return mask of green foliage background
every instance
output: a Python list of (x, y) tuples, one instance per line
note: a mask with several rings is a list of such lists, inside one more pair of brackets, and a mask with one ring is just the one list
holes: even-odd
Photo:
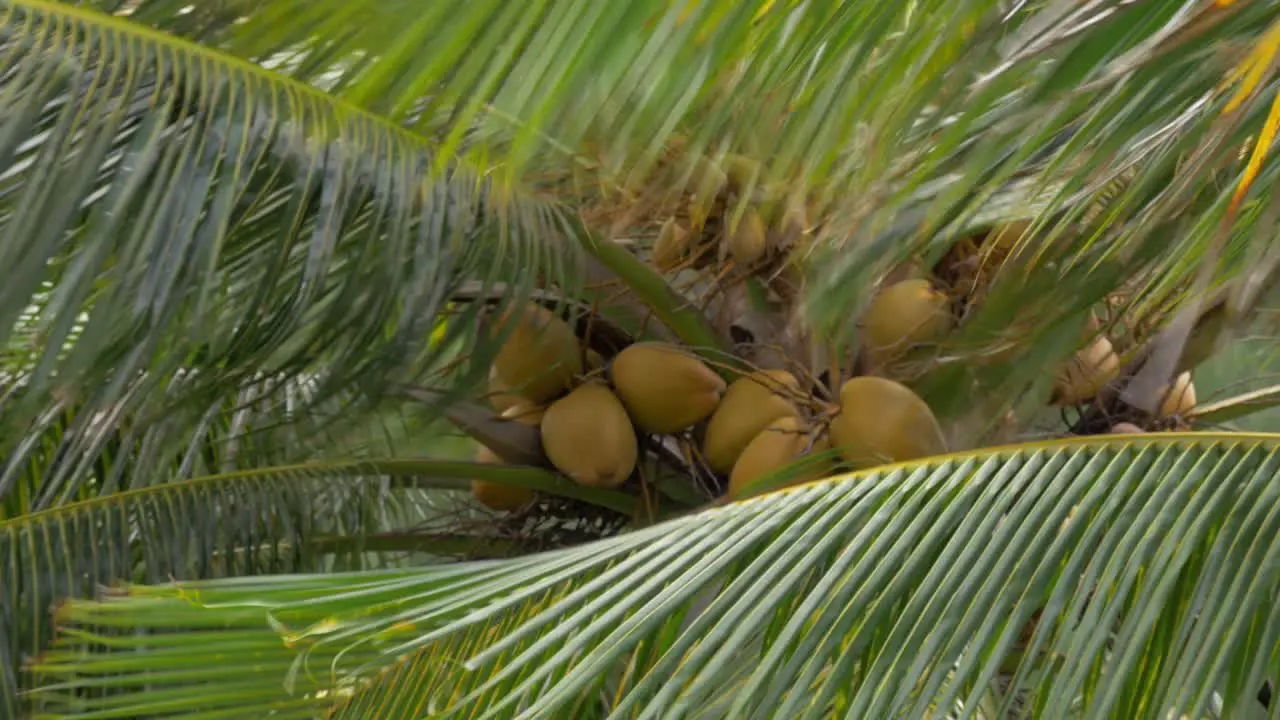
[[(1063, 423), (1044, 403), (1056, 369), (1080, 347), (1088, 313), (1119, 291), (1158, 382), (1189, 362), (1204, 401), (1273, 384), (1278, 165), (1270, 160), (1269, 132), (1280, 120), (1280, 0), (1042, 0), (910, 0), (906, 2), (362, 0), (0, 0), (0, 508), (0, 715), (46, 717), (536, 717), (559, 712), (575, 717), (917, 717), (951, 707), (992, 719), (1024, 705), (1037, 717), (1257, 716), (1260, 685), (1280, 682), (1280, 456), (1275, 437), (1225, 433), (1046, 441)], [(1034, 230), (916, 385), (964, 451), (711, 508), (683, 476), (665, 478), (660, 518), (633, 494), (582, 487), (547, 469), (467, 464), (471, 441), (446, 428), (472, 418), (498, 339), (481, 332), (477, 298), (507, 306), (542, 291), (583, 301), (628, 332), (724, 351), (727, 335), (615, 238), (645, 248), (658, 215), (686, 190), (692, 167), (669, 160), (672, 143), (693, 156), (731, 151), (763, 156), (769, 189), (804, 198), (820, 218), (795, 319), (843, 352), (857, 346), (856, 322), (879, 278), (906, 259), (936, 260), (961, 237), (1011, 218), (1035, 218)], [(544, 499), (631, 522), (628, 533), (511, 558), (525, 538), (468, 501), (473, 476), (540, 490)], [(1011, 409), (1030, 443), (981, 451)], [(1276, 430), (1278, 392), (1229, 427)], [(1226, 308), (1215, 333), (1199, 321), (1211, 307)]]

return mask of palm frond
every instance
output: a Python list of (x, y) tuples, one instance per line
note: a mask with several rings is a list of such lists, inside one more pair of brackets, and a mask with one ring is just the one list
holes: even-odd
[[(938, 0), (873, 6), (758, 2), (707, 2), (689, 6), (654, 0), (599, 8), (549, 1), (531, 13), (492, 3), (439, 2), (407, 23), (395, 3), (278, 0), (245, 15), (224, 42), (229, 51), (320, 86), (441, 140), (443, 156), (478, 156), (568, 196), (578, 190), (563, 178), (584, 167), (595, 183), (621, 187), (639, 218), (659, 210), (644, 195), (680, 192), (680, 186), (634, 189), (674, 145), (691, 156), (741, 152), (763, 162), (761, 184), (771, 192), (806, 199), (820, 220), (804, 307), (806, 319), (829, 334), (847, 337), (877, 278), (902, 259), (923, 254), (926, 266), (966, 234), (1001, 217), (1036, 217), (1036, 231), (942, 355), (946, 365), (918, 384), (944, 416), (964, 412), (944, 400), (980, 394), (1000, 399), (1036, 393), (1030, 368), (1060, 362), (1073, 348), (1074, 332), (1050, 336), (1108, 297), (1129, 293), (1152, 332), (1176, 309), (1233, 280), (1274, 231), (1274, 221), (1259, 212), (1280, 174), (1266, 165), (1246, 183), (1246, 171), (1278, 87), (1264, 67), (1277, 3), (1206, 4), (1184, 0), (1100, 0), (1077, 5)], [(994, 337), (1015, 343), (1038, 359), (963, 373), (956, 365)], [(1201, 267), (1213, 268), (1207, 287), (1189, 286)], [(982, 407), (975, 414), (998, 418), (1005, 407)], [(142, 2), (158, 20), (164, 1)]]
[(1272, 385), (1199, 406), (1192, 411), (1191, 416), (1197, 421), (1207, 423), (1217, 423), (1226, 422), (1267, 410), (1280, 405), (1280, 385)]
[[(1041, 329), (1067, 327), (1088, 308), (1119, 292), (1138, 295), (1137, 313), (1154, 328), (1206, 289), (1187, 285), (1201, 266), (1215, 267), (1209, 291), (1232, 280), (1275, 229), (1258, 211), (1278, 175), (1271, 167), (1244, 184), (1248, 153), (1255, 147), (1276, 87), (1267, 73), (1238, 73), (1262, 62), (1275, 19), (1274, 2), (1207, 6), (1183, 0), (1099, 1), (1075, 5), (942, 0), (868, 8), (799, 3), (704, 3), (688, 7), (655, 0), (602, 9), (552, 1), (529, 13), (489, 3), (434, 2), (430, 12), (411, 13), (400, 3), (277, 0), (235, 10), (236, 20), (201, 38), (378, 112), (441, 141), (441, 158), (480, 157), (565, 197), (577, 191), (563, 178), (584, 166), (595, 183), (631, 186), (673, 143), (693, 154), (743, 152), (763, 161), (762, 185), (813, 202), (822, 220), (806, 302), (806, 317), (823, 330), (846, 336), (876, 277), (907, 256), (940, 257), (958, 237), (1005, 214), (1040, 218), (1028, 250), (1009, 261), (988, 298), (941, 353), (950, 363), (919, 384), (930, 401), (974, 394), (955, 390), (966, 383), (1001, 401), (1028, 391), (1030, 367), (1057, 362), (1071, 350), (1069, 338), (1043, 337)], [(995, 336), (1045, 359), (958, 375), (956, 363)], [(138, 0), (129, 15), (167, 31), (201, 34), (168, 0)], [(1218, 237), (1228, 211), (1241, 213), (1228, 240)], [(677, 335), (710, 345), (710, 335), (694, 327)], [(1005, 408), (982, 408), (978, 415), (999, 417)], [(962, 412), (940, 401), (943, 415)]]
[[(378, 516), (354, 511), (359, 506), (379, 505), (384, 483), (353, 481), (299, 468), (297, 472), (234, 475), (198, 480), (176, 481), (63, 506), (0, 523), (0, 553), (5, 559), (0, 630), (4, 631), (3, 667), (16, 668), (50, 638), (49, 609), (64, 598), (91, 595), (99, 585), (124, 580), (162, 582), (168, 579), (231, 576), (269, 572), (290, 572), (318, 567), (308, 541), (312, 533), (328, 525), (330, 532), (356, 535), (379, 527), (365, 524)], [(3, 708), (17, 716), (17, 677), (11, 673), (2, 684)], [(350, 510), (334, 513), (345, 505)]]
[(42, 684), (32, 692), (57, 717), (309, 715), (328, 708), (339, 717), (550, 717), (691, 717), (703, 712), (754, 717), (920, 717), (960, 704), (971, 713), (996, 705), (994, 718), (1018, 708), (1037, 717), (1201, 717), (1216, 692), (1234, 717), (1266, 680), (1279, 680), (1273, 660), (1280, 638), (1275, 557), (1280, 556), (1280, 438), (1248, 435), (1167, 434), (1083, 439), (997, 448), (887, 467), (786, 489), (583, 546), (519, 559), (354, 575), (298, 576), (124, 587), (95, 601), (71, 601), (57, 611), (59, 633), (51, 650), (29, 664)]
[[(14, 518), (70, 502), (146, 487), (150, 482), (174, 481), (256, 467), (297, 463), (337, 454), (354, 455), (391, 451), (379, 439), (407, 433), (415, 419), (385, 412), (371, 419), (351, 411), (360, 401), (354, 392), (336, 393), (322, 400), (315, 397), (324, 384), (320, 373), (295, 376), (260, 377), (231, 390), (230, 397), (215, 397), (208, 406), (177, 407), (160, 418), (128, 403), (104, 413), (74, 402), (60, 402), (27, 429), (27, 434), (8, 457), (0, 482), (0, 518)], [(182, 372), (171, 382), (171, 392), (176, 395), (200, 380), (199, 373)], [(128, 401), (146, 385), (140, 379), (123, 392)], [(25, 388), (18, 387), (14, 394), (20, 399)]]
[[(302, 464), (290, 467), (268, 467), (191, 479), (155, 478), (133, 490), (117, 492), (0, 522), (0, 639), (0, 666), (17, 669), (24, 657), (35, 656), (51, 635), (48, 609), (68, 598), (91, 596), (99, 586), (122, 582), (144, 582), (377, 567), (411, 552), (415, 557), (463, 555), (513, 541), (483, 524), (484, 517), (460, 493), (440, 494), (439, 489), (466, 490), (472, 477), (530, 487), (554, 495), (579, 498), (627, 513), (635, 511), (635, 500), (619, 493), (583, 488), (544, 471), (452, 461), (403, 458)], [(10, 674), (0, 686), (0, 708), (15, 708), (17, 676)]]
[[(7, 169), (0, 179), (0, 255), (7, 279), (0, 291), (1, 398), (0, 449), (10, 479), (54, 415), (74, 407), (73, 436), (90, 445), (96, 429), (125, 414), (144, 426), (183, 409), (203, 411), (267, 377), (280, 382), (309, 373), (320, 385), (295, 410), (358, 388), (365, 398), (378, 398), (383, 380), (421, 378), (486, 347), (475, 340), (474, 313), (456, 315), (443, 342), (426, 343), (453, 290), (467, 280), (504, 278), (509, 299), (526, 291), (537, 274), (571, 283), (574, 251), (557, 243), (566, 231), (556, 206), (527, 195), (496, 193), (481, 173), (454, 165), (437, 167), (429, 142), (361, 109), (233, 57), (89, 10), (34, 0), (0, 6), (0, 107), (4, 120), (0, 154)], [(36, 492), (42, 503), (74, 491), (52, 485)], [(73, 457), (78, 466), (94, 462), (91, 454)], [(0, 498), (14, 485), (0, 481)]]

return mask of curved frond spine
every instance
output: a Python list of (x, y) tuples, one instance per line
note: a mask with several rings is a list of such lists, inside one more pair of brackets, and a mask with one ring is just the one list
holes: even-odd
[[(262, 659), (273, 667), (327, 669), (323, 674), (290, 671), (291, 689), (222, 710), (225, 717), (323, 695), (337, 717), (411, 717), (428, 707), (441, 716), (540, 717), (593, 705), (611, 716), (684, 717), (715, 707), (755, 717), (914, 716), (956, 703), (972, 710), (996, 681), (1016, 683), (996, 697), (1045, 709), (1075, 707), (1091, 716), (1123, 711), (1143, 717), (1202, 713), (1215, 691), (1250, 688), (1266, 679), (1280, 620), (1269, 599), (1280, 583), (1265, 563), (1280, 550), (1280, 512), (1270, 500), (1279, 491), (1280, 441), (1272, 435), (1176, 434), (1086, 438), (965, 452), (822, 480), (769, 493), (584, 546), (516, 559), (411, 570), (389, 578), (265, 578), (132, 587), (96, 602), (74, 600), (61, 614), (58, 650), (37, 667), (60, 684), (34, 691), (54, 708), (62, 691), (102, 684), (123, 688), (196, 649), (117, 633), (147, 628), (160, 636), (203, 627), (198, 646), (211, 652), (251, 638), (266, 649), (268, 636), (286, 641)], [(215, 681), (227, 670), (214, 663), (162, 686)], [(144, 715), (153, 706), (144, 694), (113, 700)], [(1206, 602), (1169, 604), (1175, 584)], [(242, 689), (281, 687), (277, 674)], [(1146, 667), (1176, 668), (1153, 683)], [(108, 632), (112, 645), (91, 649)]]

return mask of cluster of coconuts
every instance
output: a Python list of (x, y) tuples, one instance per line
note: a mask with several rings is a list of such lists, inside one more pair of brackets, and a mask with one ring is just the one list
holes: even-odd
[(983, 235), (975, 237), (965, 237), (956, 242), (936, 265), (934, 271), (952, 289), (956, 296), (967, 300), (968, 304), (979, 303), (995, 273), (1012, 254), (1021, 239), (1033, 227), (1030, 220), (1020, 219), (992, 228)]
[[(774, 270), (775, 261), (801, 245), (811, 227), (806, 202), (764, 184), (761, 164), (745, 156), (729, 153), (716, 161), (704, 155), (693, 158), (686, 218), (671, 216), (663, 224), (651, 249), (650, 263), (661, 272), (668, 273), (689, 266), (707, 269), (728, 260), (764, 273)], [(914, 348), (940, 343), (955, 326), (951, 294), (969, 306), (981, 299), (994, 274), (1033, 227), (1031, 219), (1017, 219), (995, 227), (981, 237), (961, 239), (934, 269), (948, 292), (940, 291), (931, 280), (921, 277), (897, 280), (879, 289), (861, 321), (861, 341), (866, 372), (905, 381), (910, 368), (894, 367)], [(1120, 373), (1120, 361), (1108, 339), (1101, 334), (1056, 372), (1052, 404), (1075, 405), (1091, 400)], [(1182, 373), (1165, 391), (1155, 422), (1183, 415), (1195, 405), (1195, 391), (1189, 373)]]
[[(510, 335), (496, 356), (489, 374), (489, 401), (500, 413), (500, 418), (534, 427), (541, 430), (543, 451), (564, 474), (585, 485), (608, 487), (621, 483), (630, 474), (638, 456), (637, 440), (613, 394), (590, 375), (602, 363), (598, 355), (582, 346), (572, 328), (556, 314), (532, 302), (503, 314), (493, 331), (510, 330)], [(471, 480), (472, 494), (481, 504), (493, 510), (510, 511), (524, 507), (536, 498), (533, 490), (482, 480)], [(504, 463), (502, 456), (482, 444), (474, 458), (481, 463)], [(575, 446), (575, 439), (582, 437), (596, 445), (580, 453)]]
[[(562, 474), (585, 487), (620, 488), (634, 474), (641, 455), (641, 436), (676, 436), (695, 444), (695, 462), (723, 479), (732, 498), (758, 479), (811, 455), (815, 458), (797, 482), (820, 478), (843, 469), (860, 469), (944, 453), (947, 448), (941, 428), (927, 403), (904, 384), (898, 363), (914, 349), (941, 343), (956, 325), (951, 298), (926, 277), (891, 280), (875, 293), (859, 324), (864, 374), (842, 383), (833, 401), (815, 395), (790, 370), (717, 371), (691, 349), (664, 342), (638, 342), (626, 347), (608, 362), (582, 344), (573, 329), (557, 315), (534, 303), (508, 311), (498, 324), (514, 326), (490, 373), (490, 399), (505, 419), (538, 427), (545, 458)], [(784, 255), (807, 232), (804, 206), (774, 197), (758, 186), (759, 166), (747, 158), (729, 155), (720, 165), (703, 158), (696, 162), (687, 221), (673, 216), (663, 224), (649, 260), (662, 273), (686, 267), (705, 268), (727, 259), (757, 269)], [(945, 260), (948, 290), (973, 302), (1031, 224), (1019, 221), (992, 230), (979, 245), (972, 242)], [(1056, 373), (1052, 404), (1075, 405), (1094, 399), (1121, 372), (1121, 361), (1109, 339), (1100, 332)], [(478, 501), (494, 510), (515, 510), (533, 501), (534, 491), (475, 479), (471, 488)], [(1190, 373), (1182, 373), (1166, 390), (1156, 420), (1184, 415), (1196, 402)], [(476, 458), (481, 462), (503, 462), (499, 455), (482, 446)], [(1141, 432), (1138, 427), (1122, 422), (1112, 432)]]
[[(862, 337), (868, 363), (878, 372), (892, 372), (892, 363), (915, 347), (941, 342), (952, 329), (954, 318), (950, 310), (950, 299), (925, 279), (908, 279), (887, 286), (876, 295), (863, 318)], [(1096, 398), (1119, 374), (1122, 368), (1121, 359), (1106, 335), (1098, 334), (1068, 360), (1055, 376), (1052, 403), (1056, 405), (1077, 405)], [(1196, 405), (1196, 395), (1191, 372), (1180, 373), (1161, 393), (1162, 401), (1154, 419), (1161, 420), (1183, 415)], [(1124, 423), (1121, 431), (1134, 431), (1131, 423)]]
[(664, 221), (652, 247), (651, 262), (660, 272), (669, 273), (688, 267), (702, 268), (732, 262), (742, 267), (760, 269), (771, 259), (779, 257), (796, 244), (808, 229), (809, 219), (805, 201), (765, 187), (760, 182), (760, 166), (755, 160), (736, 154), (728, 154), (719, 163), (701, 155), (693, 162), (686, 213), (673, 216)]
[[(868, 363), (877, 372), (893, 372), (893, 363), (914, 347), (941, 342), (952, 329), (954, 318), (950, 310), (950, 299), (925, 279), (908, 279), (886, 286), (872, 301), (862, 321), (862, 337)], [(1118, 376), (1122, 368), (1121, 359), (1106, 334), (1096, 334), (1086, 346), (1075, 353), (1056, 374), (1051, 402), (1060, 406), (1077, 405), (1094, 399)], [(1196, 405), (1196, 395), (1191, 373), (1187, 371), (1180, 374), (1161, 391), (1162, 402), (1153, 419), (1160, 421), (1184, 415)], [(1131, 423), (1120, 423), (1113, 432), (1138, 432), (1142, 430)]]
[[(1055, 379), (1053, 403), (1057, 405), (1075, 405), (1097, 397), (1119, 374), (1122, 368), (1120, 358), (1110, 340), (1104, 335), (1097, 335), (1068, 361)], [(1155, 413), (1154, 420), (1161, 421), (1182, 416), (1195, 407), (1197, 401), (1195, 388), (1190, 371), (1183, 371), (1172, 382), (1161, 389), (1161, 403)], [(1128, 433), (1140, 432), (1144, 430), (1133, 423), (1123, 422), (1112, 427), (1112, 433)]]
[[(980, 298), (994, 271), (1010, 256), (1020, 240), (1032, 227), (1032, 221), (1023, 219), (993, 228), (979, 243), (966, 238), (955, 245), (938, 267), (956, 293), (972, 302)], [(1078, 405), (1095, 399), (1118, 377), (1122, 369), (1121, 359), (1111, 341), (1095, 321), (1088, 326), (1090, 341), (1062, 366), (1055, 376), (1051, 404), (1059, 406)], [(1152, 419), (1157, 424), (1187, 414), (1196, 404), (1196, 394), (1190, 371), (1184, 371), (1160, 391), (1162, 400)], [(947, 333), (946, 321), (936, 319), (941, 313), (930, 306), (942, 304), (942, 299), (935, 297), (931, 302), (899, 303), (899, 307), (922, 325), (913, 340), (917, 342), (938, 341)], [(1112, 428), (1113, 433), (1143, 432), (1142, 427), (1123, 421)]]
[[(640, 456), (640, 436), (679, 436), (694, 440), (698, 464), (726, 480), (729, 496), (738, 496), (754, 481), (812, 455), (797, 483), (826, 477), (842, 465), (857, 469), (945, 452), (943, 434), (929, 406), (906, 386), (886, 377), (860, 376), (843, 383), (835, 403), (811, 395), (793, 373), (785, 370), (726, 371), (729, 381), (690, 349), (666, 342), (638, 342), (625, 347), (604, 368), (590, 369), (572, 327), (558, 316), (540, 306), (528, 305), (503, 317), (516, 326), (496, 356), (490, 378), (490, 399), (506, 419), (539, 427), (545, 457), (561, 474), (586, 487), (619, 488), (633, 475)], [(532, 491), (474, 479), (471, 490), (479, 503), (496, 510), (515, 510), (535, 499)], [(476, 458), (481, 462), (503, 462), (497, 454), (482, 446)]]
[[(899, 369), (893, 365), (912, 349), (941, 343), (954, 327), (956, 317), (952, 310), (952, 300), (929, 279), (911, 278), (890, 283), (881, 289), (872, 300), (861, 322), (862, 340), (867, 365), (871, 371), (895, 377)], [(1090, 323), (1090, 341), (1066, 362), (1055, 374), (1051, 404), (1059, 406), (1077, 405), (1096, 399), (1122, 371), (1122, 362), (1111, 341), (1096, 323)], [(1017, 221), (993, 229), (979, 245), (971, 242), (957, 254), (964, 257), (952, 264), (951, 290), (961, 296), (978, 296), (989, 281), (990, 269), (1003, 261), (1030, 227), (1030, 221)], [(1196, 392), (1190, 371), (1185, 371), (1161, 390), (1161, 403), (1151, 420), (1158, 425), (1184, 415), (1196, 405)], [(1112, 432), (1142, 432), (1141, 428), (1128, 422), (1116, 424)]]

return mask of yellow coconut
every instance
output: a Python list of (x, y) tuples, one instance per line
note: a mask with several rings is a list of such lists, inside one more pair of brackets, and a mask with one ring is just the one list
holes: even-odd
[(1180, 416), (1188, 412), (1195, 407), (1196, 403), (1195, 387), (1192, 381), (1191, 373), (1187, 371), (1180, 374), (1176, 377), (1172, 385), (1172, 391), (1167, 387), (1162, 390), (1162, 402), (1159, 413), (1160, 417)]
[(750, 186), (759, 187), (762, 181), (760, 163), (746, 156), (734, 153), (727, 153), (723, 162), (729, 188), (738, 193), (744, 192)]
[(487, 399), (494, 409), (501, 413), (513, 406), (528, 402), (525, 398), (518, 394), (510, 391), (497, 372), (496, 368), (491, 368), (489, 375)]
[(691, 192), (689, 215), (693, 228), (702, 229), (717, 200), (728, 184), (728, 176), (714, 161), (704, 156), (699, 156), (694, 161), (688, 187)]
[(940, 426), (928, 405), (908, 387), (890, 379), (870, 376), (852, 378), (842, 386), (840, 393), (840, 413), (832, 422), (830, 429), (831, 441), (846, 461), (858, 467), (866, 467), (893, 462), (898, 462), (940, 454), (947, 450)]
[(693, 239), (690, 231), (674, 218), (670, 218), (664, 223), (652, 248), (651, 261), (655, 268), (662, 272), (670, 272), (678, 268), (685, 260), (689, 253)]
[(719, 405), (709, 420), (703, 445), (704, 458), (711, 469), (719, 473), (729, 472), (743, 451), (753, 438), (777, 419), (798, 414), (795, 405), (782, 394), (799, 390), (799, 383), (793, 374), (784, 370), (766, 370), (742, 377), (729, 385)]
[[(730, 475), (728, 492), (730, 496), (738, 496), (754, 482), (795, 462), (804, 456), (820, 454), (830, 449), (826, 436), (813, 437), (813, 433), (796, 416), (787, 416), (775, 420), (753, 437), (734, 464)], [(796, 484), (815, 480), (825, 476), (830, 470), (829, 463), (820, 462), (804, 466), (804, 471), (791, 482)]]
[(599, 382), (587, 382), (548, 406), (541, 423), (542, 445), (547, 457), (557, 469), (575, 481), (585, 486), (611, 488), (621, 485), (632, 473), (638, 461), (638, 446), (634, 430), (620, 401), (607, 386)]
[(1054, 392), (1054, 403), (1060, 405), (1074, 405), (1095, 397), (1099, 391), (1118, 375), (1120, 368), (1120, 361), (1107, 337), (1098, 336), (1084, 349), (1079, 351), (1069, 360), (1056, 378)]
[(715, 410), (726, 387), (725, 381), (695, 355), (671, 344), (656, 342), (646, 342), (630, 345), (613, 359), (611, 379), (619, 397), (636, 426), (649, 433), (668, 434), (679, 432), (707, 418)]
[[(493, 510), (506, 512), (519, 509), (527, 505), (535, 499), (535, 492), (527, 488), (517, 487), (485, 480), (471, 480), (471, 492), (480, 504)], [(490, 464), (502, 464), (502, 459), (488, 448), (482, 445), (475, 456), (475, 462)]]
[(508, 312), (497, 324), (503, 328), (514, 316), (514, 329), (495, 358), (494, 367), (506, 387), (535, 403), (544, 403), (558, 396), (570, 388), (583, 370), (582, 360), (577, 338), (569, 324), (553, 313), (535, 303)]
[(891, 285), (880, 291), (872, 301), (862, 319), (863, 340), (870, 360), (874, 366), (880, 368), (900, 357), (916, 345), (938, 341), (951, 329), (952, 320), (947, 297), (933, 288), (929, 281), (924, 279), (908, 279)]
[(519, 423), (533, 427), (539, 427), (542, 419), (545, 413), (545, 408), (531, 404), (527, 401), (522, 401), (506, 409), (500, 415), (501, 418), (514, 421)]
[(753, 207), (748, 207), (734, 228), (726, 235), (726, 246), (729, 256), (739, 263), (750, 264), (757, 262), (765, 255), (768, 240), (766, 226), (759, 212)]

